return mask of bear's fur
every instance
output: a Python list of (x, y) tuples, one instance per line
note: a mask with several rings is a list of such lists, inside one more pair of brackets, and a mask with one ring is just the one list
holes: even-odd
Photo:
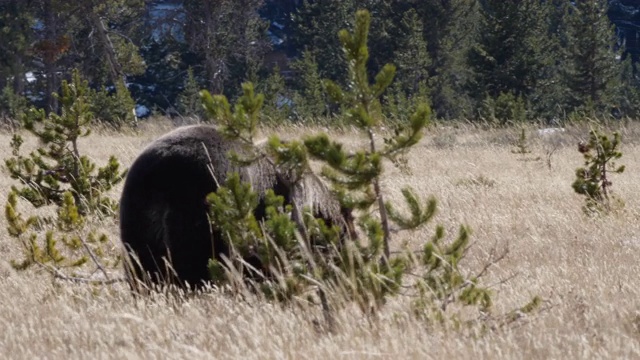
[[(353, 219), (350, 212), (340, 208), (339, 203), (324, 184), (312, 175), (305, 178), (297, 188), (293, 199), (287, 181), (280, 181), (274, 167), (264, 159), (244, 168), (236, 166), (228, 159), (228, 152), (232, 150), (242, 153), (242, 147), (237, 143), (223, 138), (213, 126), (195, 125), (176, 129), (152, 142), (136, 159), (129, 170), (120, 201), (120, 221), (121, 239), (129, 255), (128, 276), (133, 287), (137, 288), (138, 280), (157, 284), (172, 283), (183, 285), (199, 286), (209, 279), (208, 260), (213, 257), (220, 260), (222, 255), (228, 255), (229, 249), (221, 235), (211, 230), (206, 195), (217, 190), (217, 182), (223, 183), (229, 172), (237, 171), (243, 180), (250, 183), (258, 194), (262, 195), (269, 189), (284, 197), (287, 204), (294, 200), (299, 207), (310, 206), (318, 216), (333, 224), (339, 224), (345, 233), (351, 233)], [(254, 213), (259, 220), (264, 216), (264, 205), (260, 204)]]

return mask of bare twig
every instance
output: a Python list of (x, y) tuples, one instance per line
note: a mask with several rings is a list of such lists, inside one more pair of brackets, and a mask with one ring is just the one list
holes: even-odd
[(490, 284), (486, 286), (488, 289), (497, 287), (498, 285), (502, 285), (510, 281), (516, 277), (520, 275), (520, 273), (518, 272), (516, 272), (511, 275), (496, 282)]
[(485, 265), (482, 269), (476, 276), (476, 278), (480, 278), (484, 276), (488, 271), (490, 267), (504, 259), (508, 254), (510, 251), (508, 244), (507, 246), (502, 253), (496, 256), (496, 247), (495, 245), (491, 248), (490, 252), (489, 257)]
[(97, 285), (109, 285), (121, 282), (125, 282), (127, 280), (123, 277), (112, 278), (102, 279), (92, 279), (88, 277), (83, 277), (69, 276), (63, 273), (58, 269), (52, 266), (36, 261), (34, 262), (41, 267), (46, 271), (50, 273), (57, 279), (78, 283)]
[(94, 263), (103, 274), (107, 280), (107, 281), (111, 279), (110, 278), (106, 270), (95, 255), (86, 242), (81, 236), (78, 236), (83, 245)]

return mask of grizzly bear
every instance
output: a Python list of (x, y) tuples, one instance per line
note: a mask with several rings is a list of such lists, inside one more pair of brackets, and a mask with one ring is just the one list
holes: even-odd
[[(182, 286), (201, 287), (209, 278), (208, 263), (211, 258), (221, 259), (223, 255), (229, 256), (229, 247), (219, 232), (212, 228), (208, 216), (207, 194), (214, 192), (230, 172), (238, 172), (242, 180), (249, 183), (258, 194), (263, 195), (269, 189), (273, 189), (276, 194), (284, 197), (286, 203), (296, 202), (301, 208), (307, 206), (313, 209), (315, 215), (334, 225), (339, 225), (345, 237), (352, 234), (353, 221), (349, 211), (340, 207), (339, 202), (323, 182), (311, 175), (303, 181), (299, 191), (292, 192), (286, 179), (282, 179), (271, 162), (261, 160), (247, 166), (236, 165), (229, 158), (229, 151), (243, 152), (243, 148), (238, 142), (226, 139), (212, 126), (194, 125), (179, 128), (157, 139), (144, 149), (131, 166), (127, 175), (120, 201), (120, 224), (121, 238), (128, 255), (127, 272), (130, 284), (136, 289), (140, 282), (151, 284), (175, 284)], [(254, 213), (258, 221), (264, 217), (264, 205), (262, 201)]]

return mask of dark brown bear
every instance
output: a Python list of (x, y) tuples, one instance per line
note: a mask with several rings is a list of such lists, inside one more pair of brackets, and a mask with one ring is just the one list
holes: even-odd
[[(285, 197), (285, 202), (291, 203), (292, 192), (284, 181), (280, 181), (272, 165), (263, 160), (247, 167), (237, 167), (228, 158), (229, 149), (241, 152), (241, 148), (237, 143), (224, 139), (212, 126), (196, 125), (179, 128), (157, 139), (146, 148), (133, 163), (127, 176), (120, 202), (120, 221), (121, 239), (129, 255), (128, 275), (131, 285), (137, 289), (138, 281), (158, 284), (173, 283), (198, 287), (208, 280), (208, 260), (213, 257), (220, 260), (222, 255), (228, 255), (228, 246), (219, 234), (212, 230), (207, 215), (206, 195), (217, 190), (217, 182), (223, 183), (230, 171), (238, 171), (243, 180), (252, 184), (254, 191), (264, 194), (267, 189), (273, 189), (277, 194)], [(310, 175), (298, 186), (294, 200), (301, 207), (310, 206), (319, 217), (332, 224), (339, 224), (344, 230), (353, 228), (350, 212), (341, 210), (339, 204), (324, 184)], [(255, 213), (258, 220), (264, 215), (264, 205), (259, 205)]]

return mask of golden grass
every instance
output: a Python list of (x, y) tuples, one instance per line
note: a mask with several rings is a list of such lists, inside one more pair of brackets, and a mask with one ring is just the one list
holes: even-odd
[[(518, 325), (480, 335), (474, 331), (459, 332), (429, 327), (411, 316), (407, 300), (392, 300), (371, 325), (356, 309), (345, 309), (337, 313), (337, 331), (333, 334), (320, 333), (312, 323), (322, 317), (318, 310), (285, 309), (261, 302), (240, 302), (215, 292), (178, 301), (158, 295), (153, 299), (134, 300), (124, 284), (102, 289), (51, 281), (50, 277), (35, 270), (13, 271), (8, 260), (20, 258), (20, 247), (5, 233), (5, 219), (0, 219), (0, 352), (3, 358), (46, 358), (50, 359), (123, 358), (220, 359), (224, 358), (287, 359), (423, 359), (462, 358), (485, 359), (508, 358), (640, 358), (640, 215), (640, 132), (636, 124), (623, 128), (623, 157), (620, 162), (628, 167), (625, 173), (613, 179), (615, 193), (627, 202), (623, 211), (603, 218), (587, 218), (581, 212), (582, 199), (571, 190), (575, 170), (583, 161), (575, 148), (578, 138), (587, 134), (585, 129), (576, 127), (556, 136), (538, 137), (533, 128), (528, 129), (532, 152), (524, 156), (513, 154), (511, 142), (518, 138), (519, 129), (485, 130), (470, 127), (438, 128), (430, 131), (409, 157), (410, 174), (389, 166), (383, 185), (392, 198), (399, 199), (402, 185), (411, 185), (423, 196), (434, 195), (439, 201), (437, 220), (452, 234), (462, 222), (472, 227), (474, 244), (463, 268), (477, 272), (493, 246), (510, 248), (510, 255), (494, 267), (483, 283), (492, 285), (515, 274), (514, 279), (495, 287), (495, 313), (503, 313), (526, 303), (534, 295), (541, 295), (550, 309), (524, 318)], [(81, 148), (101, 164), (113, 153), (127, 166), (150, 140), (168, 129), (162, 126), (145, 128), (138, 134), (122, 135), (103, 130), (82, 141)], [(0, 134), (1, 158), (10, 157), (9, 134)], [(407, 238), (413, 245), (432, 234), (432, 227)], [(102, 224), (115, 242), (119, 237), (116, 223)], [(7, 189), (13, 183), (4, 171), (0, 177), (0, 188)], [(290, 136), (303, 134), (309, 129), (286, 129)], [(546, 163), (546, 152), (555, 147), (549, 170)], [(334, 135), (344, 140), (355, 138), (349, 131)], [(0, 193), (0, 202), (6, 202), (6, 190)]]

